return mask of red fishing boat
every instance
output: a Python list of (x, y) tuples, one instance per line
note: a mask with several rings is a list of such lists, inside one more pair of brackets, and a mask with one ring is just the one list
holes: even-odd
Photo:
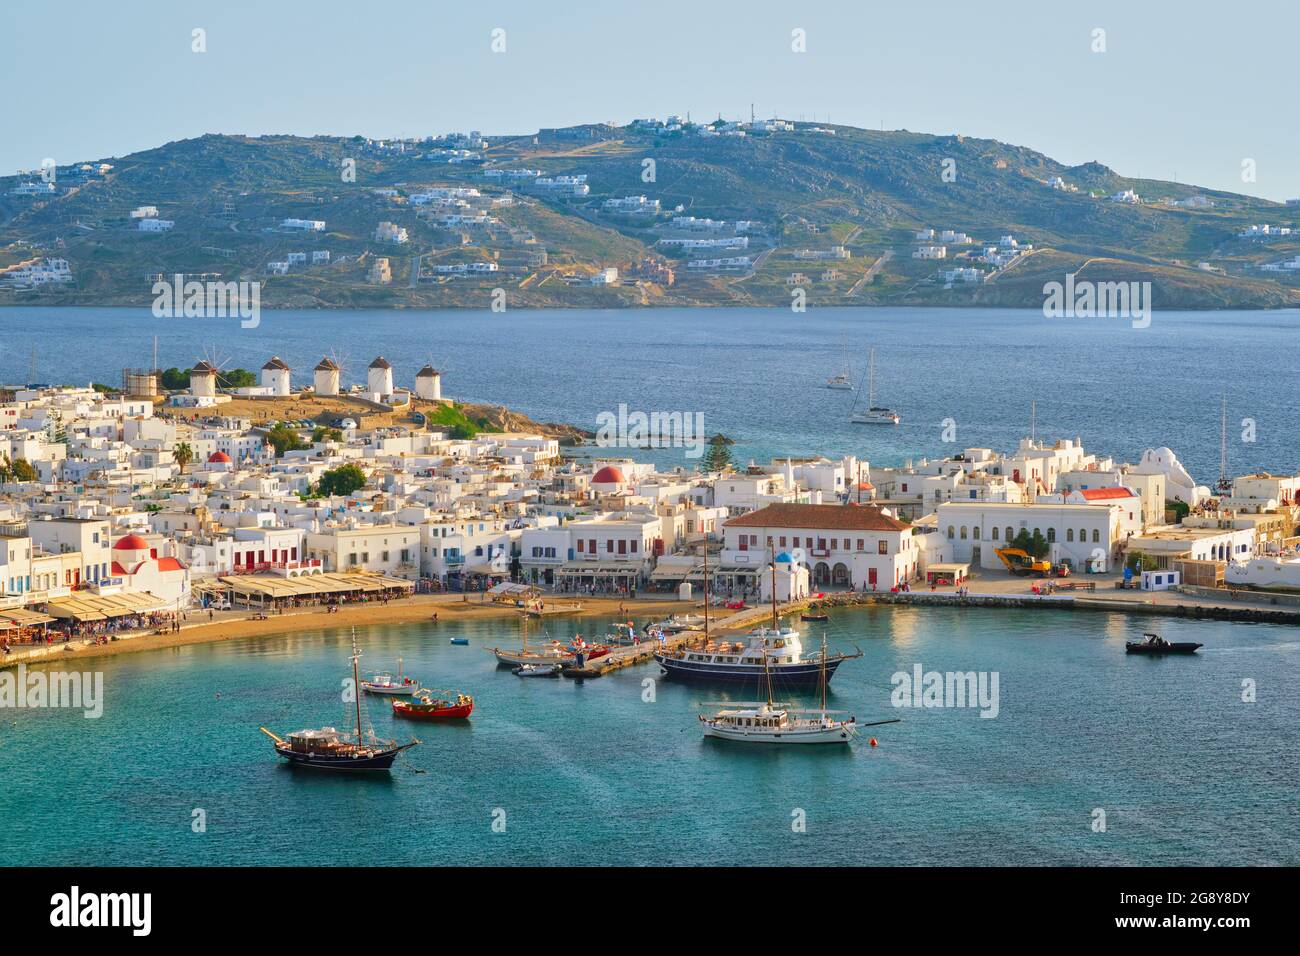
[(417, 719), (467, 719), (473, 711), (474, 701), (472, 696), (452, 691), (434, 691), (422, 688), (411, 700), (392, 700), (392, 708), (395, 716)]

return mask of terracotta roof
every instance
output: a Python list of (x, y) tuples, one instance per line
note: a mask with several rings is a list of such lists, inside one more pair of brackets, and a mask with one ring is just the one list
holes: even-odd
[(132, 533), (124, 536), (117, 541), (113, 546), (112, 550), (117, 551), (130, 551), (149, 550), (150, 546), (145, 538)]
[(1125, 487), (1117, 486), (1092, 489), (1080, 489), (1080, 495), (1088, 501), (1136, 497), (1133, 491)]
[(851, 507), (831, 504), (774, 504), (727, 521), (724, 527), (787, 528), (834, 531), (897, 531), (907, 529), (907, 524), (883, 513), (882, 509), (872, 506)]
[(176, 557), (164, 557), (157, 560), (158, 568), (161, 571), (173, 571), (184, 570), (185, 566)]
[(592, 483), (615, 483), (620, 484), (624, 482), (625, 478), (623, 472), (617, 466), (604, 466), (595, 473), (592, 479)]

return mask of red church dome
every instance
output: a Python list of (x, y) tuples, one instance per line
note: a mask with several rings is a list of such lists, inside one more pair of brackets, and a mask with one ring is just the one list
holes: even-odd
[(593, 477), (593, 483), (616, 484), (622, 484), (625, 479), (621, 470), (614, 466), (605, 466), (598, 470)]
[(225, 453), (217, 450), (208, 457), (208, 463), (232, 463), (232, 459)]
[(140, 536), (135, 534), (128, 534), (117, 541), (113, 546), (113, 551), (147, 551), (150, 547), (146, 540)]

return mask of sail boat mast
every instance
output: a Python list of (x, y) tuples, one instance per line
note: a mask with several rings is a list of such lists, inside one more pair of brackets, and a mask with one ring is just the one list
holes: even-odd
[(708, 561), (708, 541), (706, 532), (704, 540), (703, 553), (704, 561), (703, 565), (704, 583), (704, 642), (707, 647), (709, 640), (709, 623), (710, 583)]
[(361, 706), (361, 695), (359, 675), (359, 652), (356, 645), (354, 628), (352, 634), (352, 662), (354, 674), (354, 684), (353, 688), (355, 704), (357, 741), (359, 746), (363, 745)]

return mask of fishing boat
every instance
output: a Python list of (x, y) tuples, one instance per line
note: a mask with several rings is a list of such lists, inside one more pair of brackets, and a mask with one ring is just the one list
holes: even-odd
[(781, 625), (775, 597), (775, 564), (772, 564), (772, 626), (761, 626), (750, 631), (745, 641), (711, 641), (706, 626), (703, 645), (656, 652), (655, 659), (667, 677), (677, 680), (712, 683), (747, 684), (758, 686), (769, 672), (782, 688), (813, 687), (820, 678), (824, 667), (827, 682), (831, 679), (839, 665), (848, 659), (859, 657), (862, 653), (804, 656), (799, 631)]
[(701, 714), (699, 718), (705, 737), (743, 742), (788, 745), (817, 744), (849, 744), (859, 733), (856, 717), (841, 718), (842, 712), (828, 710), (826, 704), (827, 676), (825, 639), (823, 638), (820, 675), (821, 707), (816, 709), (804, 709), (776, 703), (773, 697), (770, 663), (765, 658), (764, 671), (767, 694), (767, 701), (732, 704), (710, 716)]
[(683, 631), (697, 631), (702, 629), (704, 618), (700, 615), (690, 614), (686, 615), (674, 615), (667, 619), (646, 624), (643, 629), (646, 633), (659, 632), (668, 635), (679, 633)]
[(437, 691), (421, 688), (411, 700), (393, 700), (392, 705), (394, 716), (428, 720), (439, 719), (466, 719), (471, 715), (474, 705), (473, 696), (453, 691)]
[(824, 622), (829, 621), (829, 615), (825, 613), (809, 612), (805, 612), (801, 614), (801, 621), (808, 622)]
[(360, 685), (365, 692), (378, 695), (399, 696), (409, 696), (419, 689), (419, 682), (412, 678), (404, 676), (402, 658), (398, 658), (398, 673), (396, 677), (387, 673), (377, 674), (367, 681), (362, 681)]
[(514, 669), (513, 674), (522, 677), (555, 677), (559, 675), (563, 666), (557, 662), (552, 664), (524, 664)]
[(516, 668), (523, 665), (534, 664), (542, 665), (568, 663), (574, 659), (574, 652), (556, 640), (530, 647), (526, 622), (523, 629), (523, 639), (522, 648), (517, 649), (496, 647), (490, 649), (498, 661), (498, 666)]
[(896, 425), (900, 423), (901, 417), (897, 412), (886, 407), (876, 405), (874, 395), (874, 347), (869, 352), (868, 385), (868, 407), (863, 410), (851, 409), (850, 422), (857, 424), (889, 424)]
[(1126, 642), (1126, 654), (1137, 654), (1160, 655), (1167, 654), (1193, 654), (1204, 645), (1200, 643), (1188, 642), (1170, 642), (1153, 633), (1143, 633), (1144, 640), (1140, 642)]
[(632, 622), (614, 623), (602, 638), (602, 643), (610, 647), (618, 647), (633, 646), (642, 642), (638, 635)]
[[(337, 771), (389, 771), (398, 754), (417, 745), (419, 741), (414, 739), (404, 744), (378, 738), (372, 728), (365, 729), (362, 714), (362, 693), (353, 694), (355, 707), (355, 732), (349, 733), (330, 727), (297, 731), (282, 738), (263, 726), (258, 729), (272, 739), (276, 753), (294, 766)], [(354, 687), (359, 685), (359, 657), (354, 631), (351, 657)]]

